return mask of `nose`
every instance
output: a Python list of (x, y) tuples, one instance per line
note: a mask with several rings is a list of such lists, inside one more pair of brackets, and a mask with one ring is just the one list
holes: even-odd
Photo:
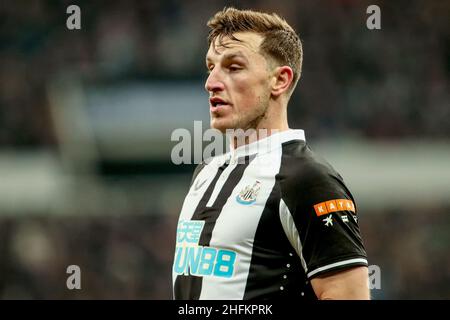
[(205, 87), (206, 91), (210, 92), (210, 93), (224, 90), (224, 85), (223, 81), (221, 81), (219, 72), (217, 69), (219, 68), (214, 68), (209, 75), (205, 83)]

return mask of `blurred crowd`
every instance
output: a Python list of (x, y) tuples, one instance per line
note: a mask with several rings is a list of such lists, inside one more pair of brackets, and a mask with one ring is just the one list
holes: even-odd
[[(101, 215), (97, 217), (58, 217), (43, 215), (38, 217), (12, 218), (0, 218), (1, 255), (0, 260), (0, 299), (171, 299), (171, 266), (174, 250), (174, 242), (176, 223), (176, 216), (164, 216), (156, 214), (147, 215), (109, 216)], [(80, 267), (81, 290), (69, 290), (65, 284), (71, 273), (67, 273), (67, 269), (71, 264)]]
[[(175, 244), (176, 216), (168, 214), (144, 214), (101, 217), (59, 217), (41, 216), (18, 219), (0, 218), (0, 269), (0, 299), (171, 299), (171, 270)], [(448, 208), (421, 208), (424, 214), (417, 213), (407, 209), (362, 213), (359, 220), (369, 258), (369, 264), (380, 266), (380, 288), (371, 290), (374, 299), (450, 299), (450, 258), (448, 254), (450, 239)], [(81, 271), (81, 290), (67, 290), (66, 281), (69, 276), (66, 272), (68, 265), (78, 265)]]
[[(291, 126), (305, 128), (311, 137), (346, 136), (360, 136), (378, 139), (411, 138), (448, 138), (450, 131), (450, 32), (449, 23), (450, 3), (443, 1), (377, 1), (381, 8), (381, 30), (367, 30), (366, 25), (366, 8), (374, 1), (342, 0), (298, 1), (250, 0), (236, 2), (223, 0), (203, 1), (199, 0), (189, 1), (176, 0), (164, 1), (40, 1), (9, 1), (0, 7), (0, 82), (0, 146), (49, 147), (56, 145), (54, 127), (49, 112), (46, 90), (49, 82), (63, 75), (77, 76), (86, 83), (101, 83), (131, 79), (156, 80), (186, 79), (201, 80), (205, 78), (204, 56), (206, 51), (207, 20), (213, 13), (227, 5), (279, 12), (298, 30), (304, 46), (304, 64), (302, 78), (290, 105)], [(66, 8), (75, 2), (81, 9), (81, 30), (67, 30), (66, 25)]]

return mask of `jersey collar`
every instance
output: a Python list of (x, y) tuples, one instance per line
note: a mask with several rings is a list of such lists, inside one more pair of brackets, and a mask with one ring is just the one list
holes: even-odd
[(267, 137), (251, 143), (239, 147), (233, 150), (226, 154), (226, 158), (231, 159), (235, 159), (246, 156), (257, 154), (261, 154), (269, 152), (276, 149), (280, 148), (283, 143), (293, 140), (301, 140), (305, 141), (305, 135), (304, 130), (300, 129), (289, 129), (271, 135)]

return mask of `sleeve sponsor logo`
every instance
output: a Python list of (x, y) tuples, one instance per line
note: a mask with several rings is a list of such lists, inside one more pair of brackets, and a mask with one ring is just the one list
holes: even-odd
[(317, 216), (319, 216), (334, 212), (343, 211), (350, 211), (354, 213), (356, 213), (355, 207), (353, 202), (351, 200), (345, 199), (336, 199), (334, 200), (333, 200), (322, 202), (318, 204), (314, 205), (314, 209)]

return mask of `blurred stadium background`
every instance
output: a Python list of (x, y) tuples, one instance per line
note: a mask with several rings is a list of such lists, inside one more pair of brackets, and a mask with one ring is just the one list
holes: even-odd
[[(235, 1), (186, 1), (182, 0), (130, 1), (4, 1), (0, 5), (0, 299), (171, 299), (171, 272), (176, 222), (194, 165), (175, 166), (170, 162), (171, 132), (176, 128), (193, 129), (193, 120), (208, 121), (207, 95), (203, 88), (205, 78), (206, 22), (212, 14), (226, 6), (274, 11), (284, 16), (298, 31), (304, 43), (303, 75), (289, 108), (290, 126), (305, 129), (308, 142), (341, 172), (357, 200), (360, 223), (371, 264), (381, 267), (381, 289), (372, 291), (375, 299), (450, 299), (450, 1), (361, 1), (353, 0), (287, 1), (273, 0)], [(382, 29), (371, 31), (366, 28), (366, 9), (372, 3), (381, 7)], [(66, 267), (73, 264), (81, 266), (82, 290), (66, 289)], [(66, 7), (75, 3), (81, 7), (81, 30), (66, 29)]]

